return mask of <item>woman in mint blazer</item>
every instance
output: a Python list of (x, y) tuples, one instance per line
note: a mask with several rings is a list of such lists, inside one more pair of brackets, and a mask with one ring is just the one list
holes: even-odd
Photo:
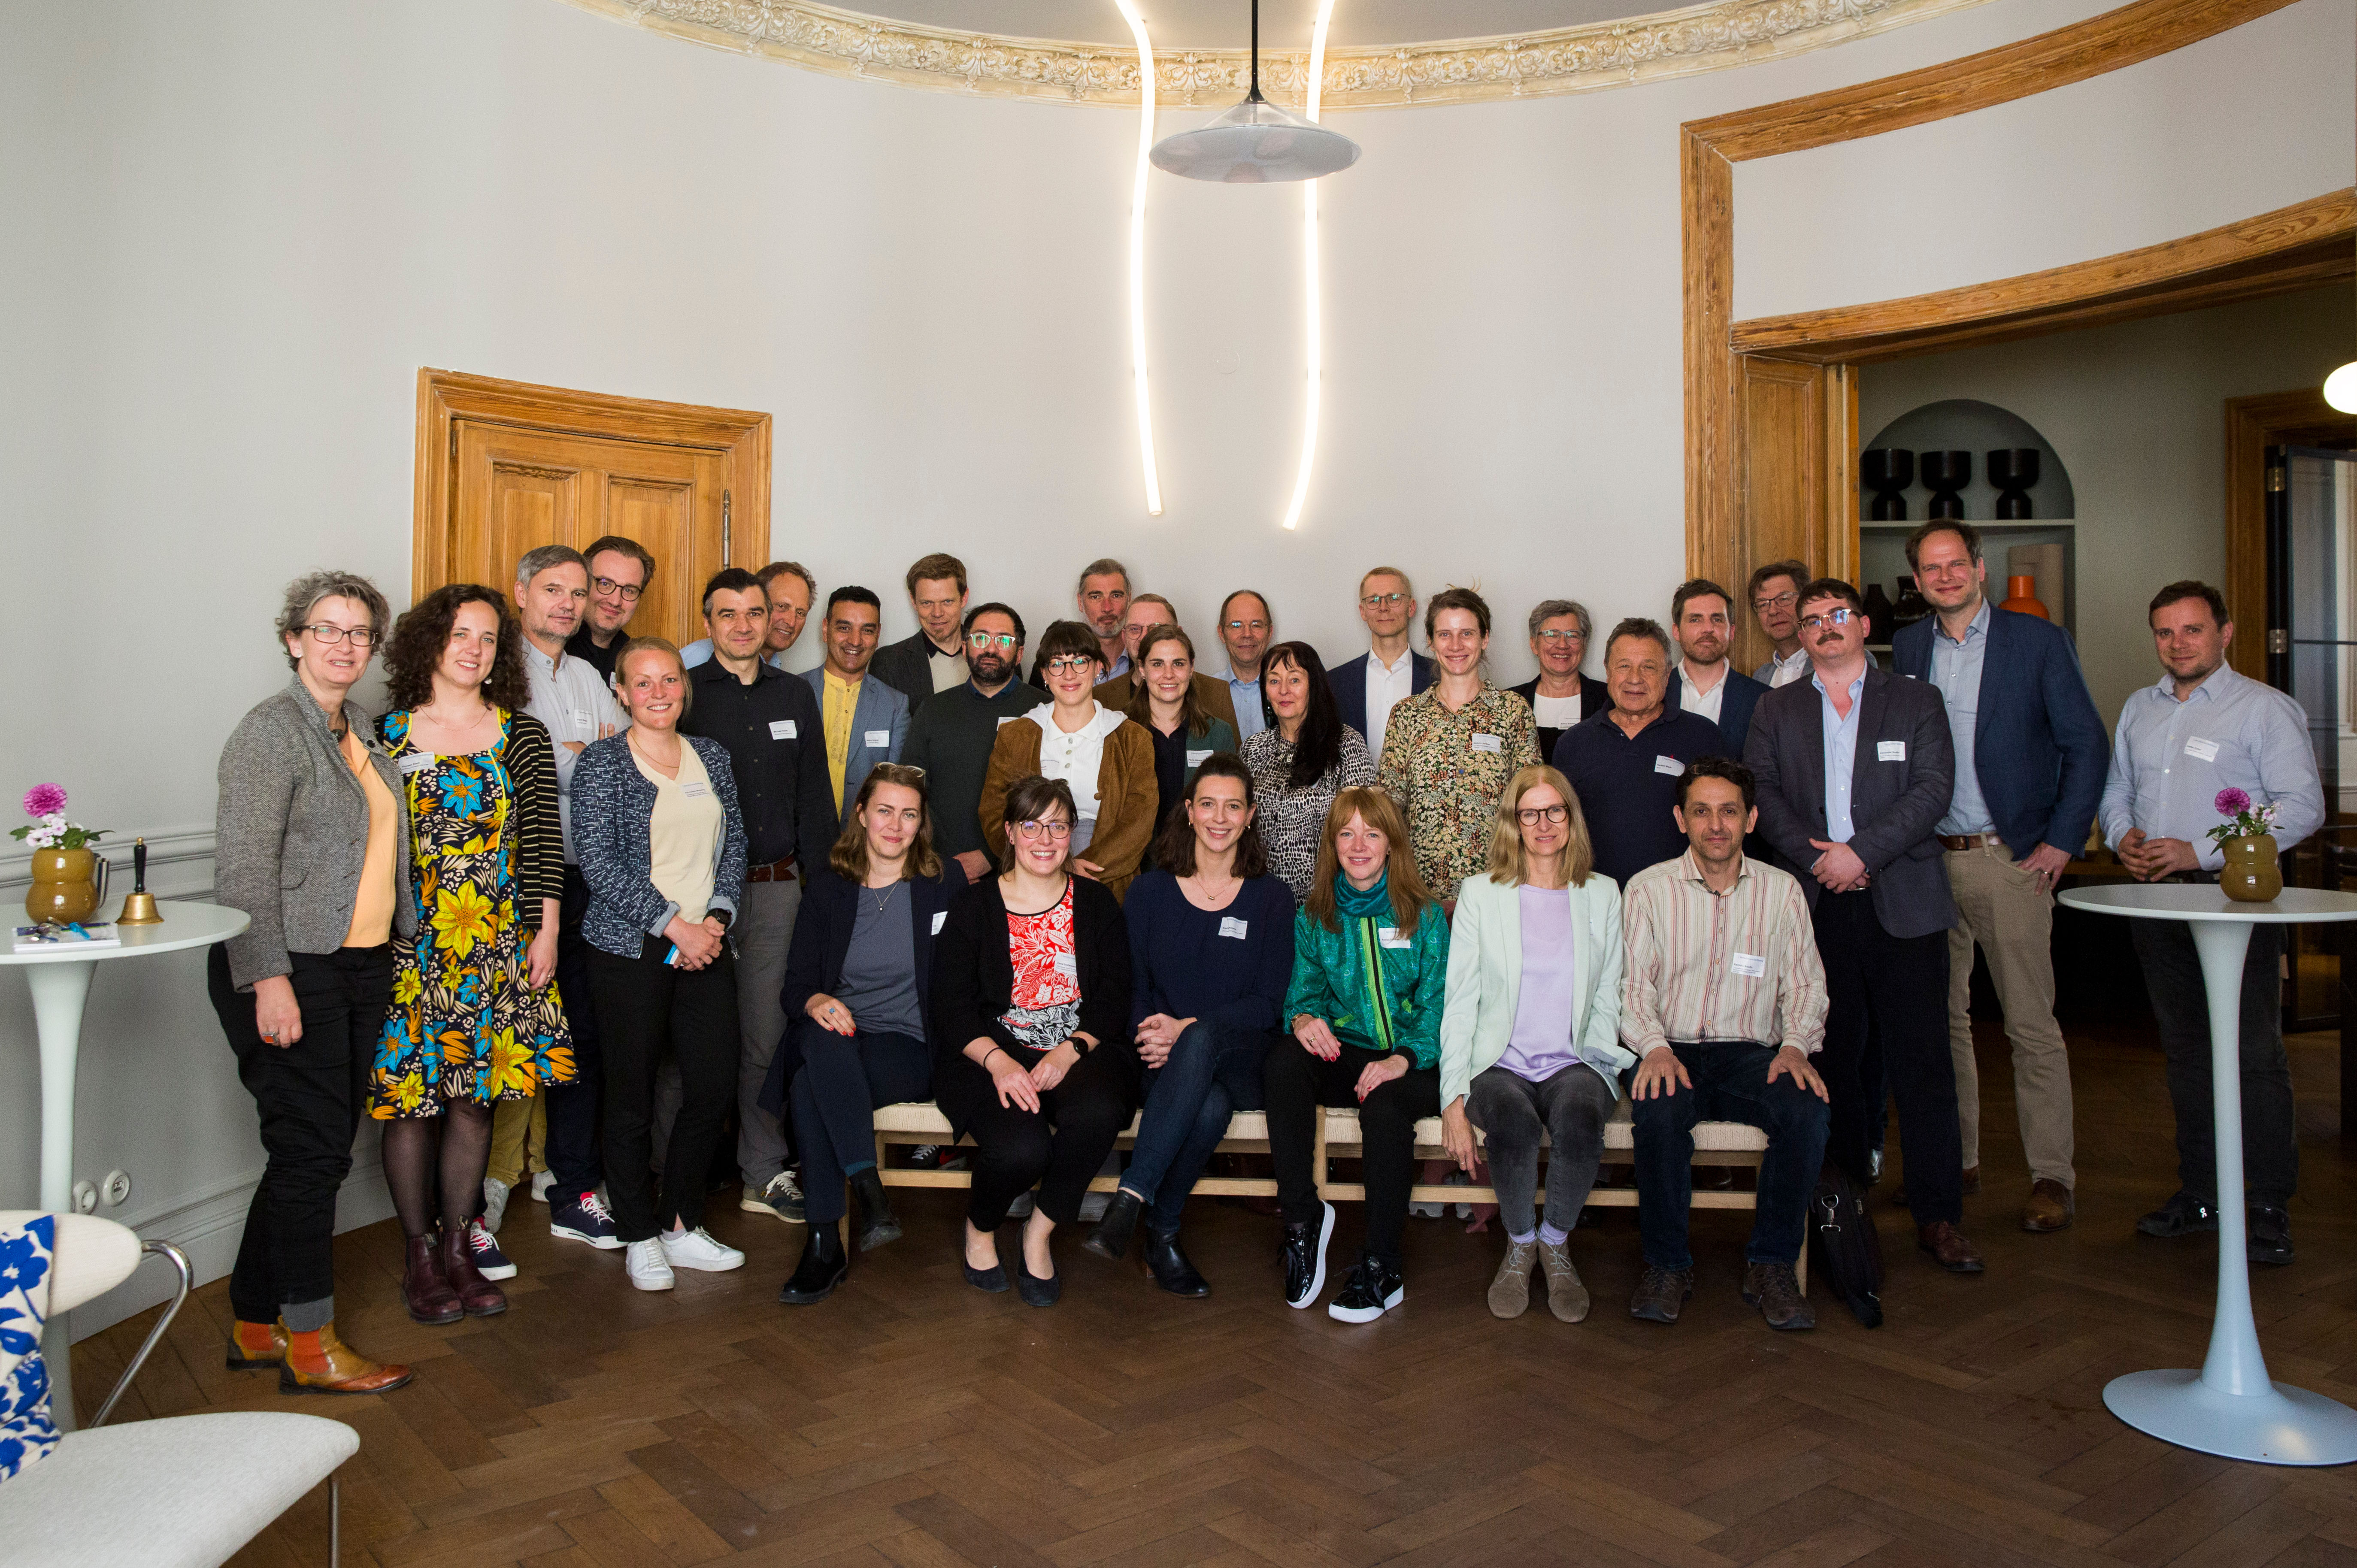
[[(1453, 925), (1440, 1035), (1443, 1140), (1448, 1154), (1471, 1174), (1480, 1161), (1472, 1129), (1480, 1128), (1509, 1247), (1487, 1295), (1494, 1316), (1512, 1319), (1529, 1306), (1534, 1265), (1544, 1271), (1550, 1310), (1564, 1322), (1584, 1318), (1590, 1300), (1567, 1254), (1566, 1240), (1597, 1176), (1605, 1129), (1635, 1058), (1618, 1040), (1623, 957), (1620, 888), (1595, 870), (1590, 840), (1577, 794), (1555, 768), (1539, 764), (1519, 769), (1501, 795), (1491, 832), (1487, 871), (1461, 883)], [(1541, 1135), (1551, 1139), (1544, 1219), (1534, 1209)]]

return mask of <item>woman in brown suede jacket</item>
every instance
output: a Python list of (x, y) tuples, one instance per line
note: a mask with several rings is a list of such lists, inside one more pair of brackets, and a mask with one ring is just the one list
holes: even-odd
[(1017, 780), (1036, 775), (1066, 782), (1081, 812), (1072, 831), (1071, 869), (1120, 897), (1137, 872), (1154, 829), (1157, 800), (1153, 745), (1144, 727), (1098, 703), (1092, 694), (1101, 669), (1098, 643), (1089, 627), (1070, 620), (1051, 624), (1042, 638), (1038, 661), (1051, 701), (998, 727), (977, 815), (985, 839), (996, 842), (1006, 793)]

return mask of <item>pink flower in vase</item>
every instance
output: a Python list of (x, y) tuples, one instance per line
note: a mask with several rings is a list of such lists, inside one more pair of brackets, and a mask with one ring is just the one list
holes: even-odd
[(23, 808), (27, 814), (38, 819), (61, 813), (67, 803), (67, 794), (59, 785), (50, 782), (37, 784), (28, 790), (23, 800)]
[(2249, 795), (2241, 789), (2230, 786), (2218, 792), (2213, 802), (2214, 809), (2223, 817), (2233, 818), (2249, 811), (2252, 803)]

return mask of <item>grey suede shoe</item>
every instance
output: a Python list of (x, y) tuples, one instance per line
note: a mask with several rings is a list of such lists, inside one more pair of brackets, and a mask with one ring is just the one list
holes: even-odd
[(1577, 1323), (1584, 1319), (1590, 1308), (1590, 1297), (1567, 1254), (1567, 1243), (1552, 1245), (1541, 1241), (1538, 1245), (1540, 1261), (1546, 1282), (1550, 1311), (1560, 1320), (1568, 1323)]
[(1538, 1251), (1537, 1242), (1510, 1242), (1503, 1259), (1487, 1294), (1488, 1305), (1494, 1316), (1503, 1319), (1512, 1319), (1521, 1316), (1529, 1306), (1531, 1291), (1531, 1273)]

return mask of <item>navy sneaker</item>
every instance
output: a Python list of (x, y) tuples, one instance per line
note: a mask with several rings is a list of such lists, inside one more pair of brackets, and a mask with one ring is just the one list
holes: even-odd
[(490, 1231), (479, 1219), (470, 1222), (468, 1240), (476, 1270), (488, 1280), (501, 1281), (515, 1278), (519, 1272), (517, 1266), (502, 1252)]
[(612, 1217), (595, 1191), (588, 1191), (568, 1199), (552, 1194), (550, 1233), (554, 1238), (577, 1240), (599, 1250), (623, 1250)]

